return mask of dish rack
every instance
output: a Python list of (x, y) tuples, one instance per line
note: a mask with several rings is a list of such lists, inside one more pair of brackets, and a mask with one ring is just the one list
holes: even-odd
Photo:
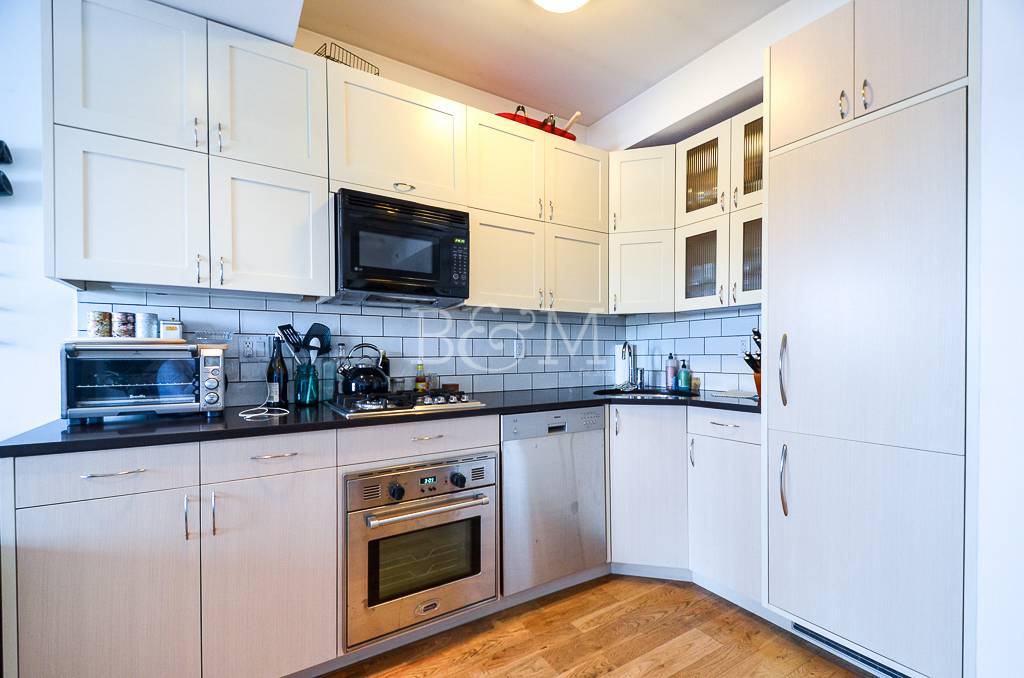
[(380, 75), (380, 68), (348, 50), (333, 42), (325, 42), (321, 47), (316, 50), (315, 55), (320, 56), (344, 65), (378, 76)]

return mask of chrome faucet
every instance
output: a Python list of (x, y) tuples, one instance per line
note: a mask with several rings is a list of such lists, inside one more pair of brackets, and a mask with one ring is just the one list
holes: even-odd
[(638, 388), (639, 380), (635, 347), (626, 340), (622, 345), (620, 351), (620, 355), (622, 359), (628, 359), (629, 362), (626, 382), (617, 386), (620, 390), (627, 391), (631, 391)]

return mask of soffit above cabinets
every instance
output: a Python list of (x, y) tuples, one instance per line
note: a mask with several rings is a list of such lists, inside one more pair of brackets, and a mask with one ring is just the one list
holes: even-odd
[(786, 0), (674, 0), (593, 0), (576, 12), (561, 15), (546, 12), (527, 0), (506, 0), (482, 3), (438, 2), (427, 0), (305, 0), (300, 22), (303, 27), (442, 76), (565, 117), (580, 109), (581, 123), (587, 126), (781, 5)]
[(294, 45), (303, 0), (218, 0), (214, 3), (207, 0), (156, 0), (161, 4), (289, 45)]

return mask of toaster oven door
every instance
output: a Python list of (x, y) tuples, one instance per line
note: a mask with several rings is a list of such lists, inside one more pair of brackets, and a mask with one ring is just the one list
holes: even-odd
[[(72, 356), (66, 356), (64, 397), (68, 413), (103, 410), (129, 407), (137, 412), (140, 406), (167, 409), (159, 406), (196, 404), (199, 399), (199, 366), (197, 358), (188, 350), (133, 350), (79, 350)], [(83, 413), (77, 416), (90, 416)]]

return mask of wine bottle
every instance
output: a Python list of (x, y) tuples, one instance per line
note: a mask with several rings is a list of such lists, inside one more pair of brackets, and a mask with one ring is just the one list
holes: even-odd
[(276, 335), (273, 340), (273, 351), (267, 370), (267, 381), (268, 387), (267, 406), (278, 407), (287, 407), (287, 394), (288, 372), (282, 351), (282, 339)]

